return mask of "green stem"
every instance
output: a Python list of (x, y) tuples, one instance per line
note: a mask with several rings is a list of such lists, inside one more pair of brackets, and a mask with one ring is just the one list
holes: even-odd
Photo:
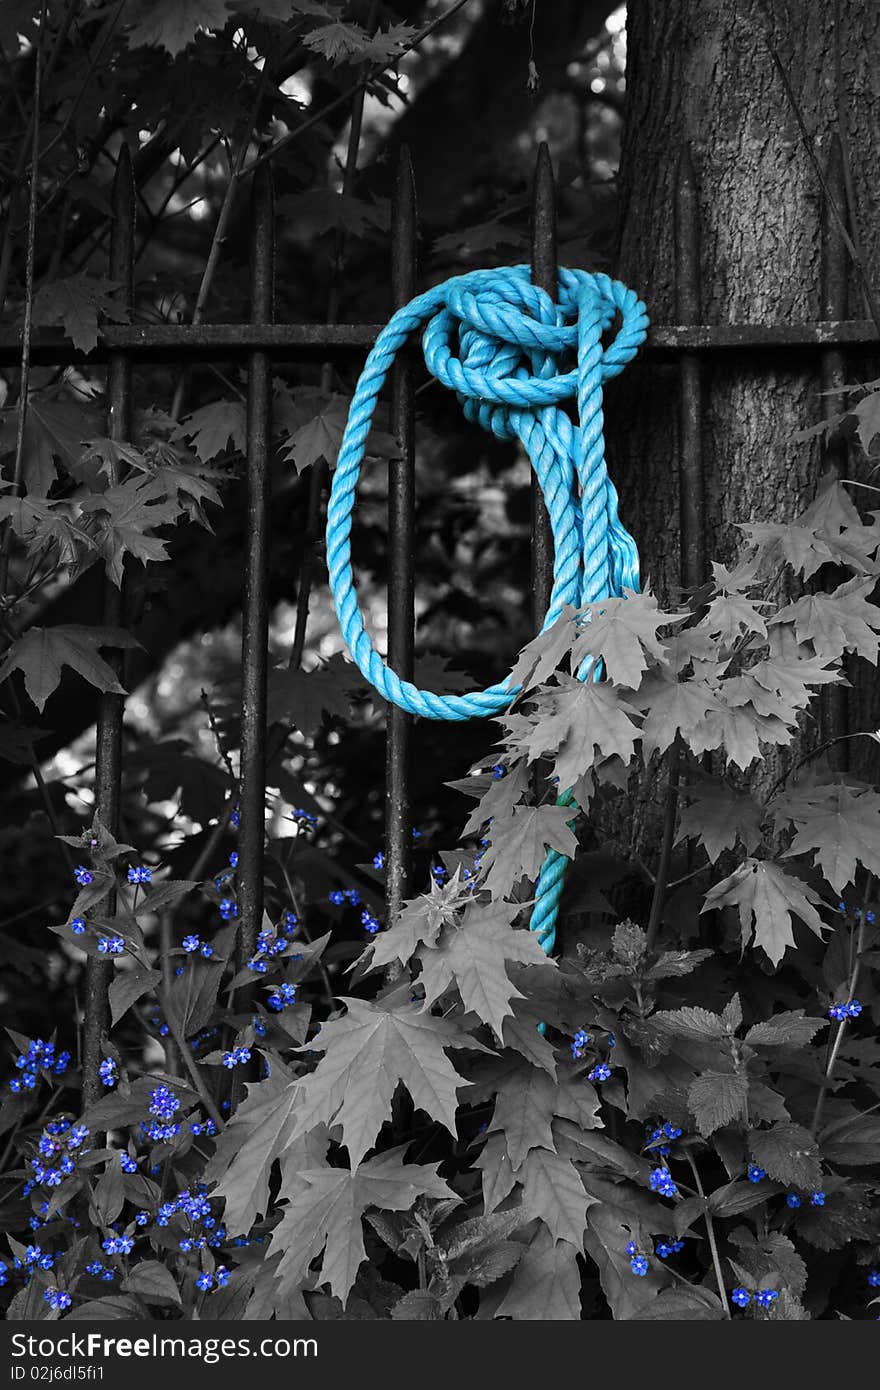
[[(724, 1317), (729, 1320), (731, 1318), (716, 1239), (713, 1219), (707, 1205), (703, 1213), (711, 1255)], [(705, 1201), (705, 1196), (697, 1166), (690, 1151), (686, 1150), (685, 1155), (693, 1173), (698, 1195)]]

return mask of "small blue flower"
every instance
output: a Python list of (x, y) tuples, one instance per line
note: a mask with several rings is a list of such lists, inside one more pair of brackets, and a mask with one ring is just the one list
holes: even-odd
[(745, 1288), (738, 1286), (733, 1289), (731, 1293), (731, 1301), (739, 1307), (745, 1307), (751, 1302), (751, 1295)]
[(120, 1154), (120, 1161), (123, 1172), (130, 1174), (137, 1172), (138, 1168), (137, 1161), (123, 1150)]
[(196, 1280), (196, 1287), (200, 1290), (205, 1291), (210, 1290), (213, 1286), (214, 1278), (211, 1273), (205, 1272), (198, 1276)]
[(238, 851), (232, 851), (229, 856), (229, 863), (232, 869), (237, 869), (239, 861)]
[(127, 875), (129, 883), (134, 884), (151, 883), (151, 868), (142, 865), (129, 868)]
[(80, 916), (72, 918), (70, 925), (72, 932), (77, 935), (85, 933), (86, 925), (85, 919)]
[(124, 939), (120, 936), (113, 936), (111, 937), (100, 937), (97, 943), (97, 948), (100, 953), (110, 955), (118, 955), (123, 953), (125, 944)]
[(497, 764), (492, 767), (492, 774), (493, 780), (500, 780), (506, 775), (506, 768), (501, 764)]
[(373, 867), (377, 870), (382, 870), (385, 866), (385, 858), (383, 852), (379, 850), (373, 858)]
[(93, 881), (93, 875), (88, 869), (79, 864), (74, 871), (74, 876), (77, 883), (81, 886), (89, 886)]
[(778, 1291), (767, 1289), (762, 1289), (755, 1292), (755, 1301), (761, 1308), (769, 1308), (779, 1297)]
[(254, 973), (266, 973), (268, 967), (265, 961), (253, 957), (247, 961), (247, 968)]
[(225, 1287), (228, 1283), (231, 1277), (231, 1273), (226, 1267), (221, 1265), (215, 1271), (215, 1279), (219, 1287)]
[(588, 1079), (593, 1082), (600, 1083), (605, 1081), (610, 1078), (612, 1071), (611, 1067), (605, 1063), (597, 1063), (588, 1074)]
[(826, 1195), (824, 1191), (819, 1190), (811, 1192), (810, 1199), (811, 1205), (815, 1207), (820, 1207), (825, 1205)]
[(179, 1099), (164, 1083), (150, 1093), (150, 1113), (161, 1120), (170, 1120), (181, 1105)]
[(749, 1181), (756, 1184), (764, 1180), (767, 1176), (766, 1171), (754, 1162), (748, 1165), (747, 1176)]
[(340, 889), (334, 889), (329, 894), (329, 900), (331, 904), (339, 906), (343, 904), (345, 900), (344, 892)]
[(674, 1197), (678, 1195), (678, 1189), (669, 1171), (664, 1165), (652, 1171), (649, 1178), (649, 1184), (652, 1190), (656, 1191), (659, 1195), (667, 1197)]
[(113, 1086), (117, 1079), (116, 1062), (109, 1058), (104, 1058), (99, 1067), (99, 1077), (103, 1084), (108, 1087)]
[(638, 1248), (635, 1241), (630, 1241), (625, 1248), (625, 1253), (630, 1256), (636, 1255), (638, 1252)]
[(643, 1277), (647, 1275), (649, 1267), (648, 1259), (642, 1255), (636, 1255), (630, 1259), (630, 1266), (632, 1273), (638, 1276)]
[(200, 953), (202, 957), (208, 959), (213, 956), (213, 946), (209, 943), (206, 942), (201, 944), (200, 949)]
[(801, 1199), (799, 1195), (793, 1192), (788, 1192), (786, 1199), (786, 1203), (789, 1208), (796, 1209), (801, 1206)]
[(880, 1287), (880, 1270), (871, 1270), (867, 1277), (868, 1284), (873, 1287)]
[(194, 952), (198, 950), (200, 945), (200, 939), (198, 935), (190, 934), (183, 938), (181, 945), (184, 951), (188, 953)]

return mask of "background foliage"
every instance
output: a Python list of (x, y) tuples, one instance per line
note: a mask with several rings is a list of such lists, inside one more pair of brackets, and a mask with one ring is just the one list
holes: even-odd
[[(332, 466), (356, 366), (279, 371), (274, 392), (272, 655), (267, 914), (256, 957), (235, 966), (242, 384), (234, 363), (186, 373), (171, 363), (138, 372), (136, 427), (125, 445), (108, 440), (103, 372), (88, 365), (9, 374), (4, 386), (2, 745), (4, 1014), (12, 1040), (1, 1113), (0, 1217), (10, 1245), (1, 1274), (10, 1317), (864, 1318), (878, 1273), (875, 875), (880, 871), (880, 798), (873, 786), (838, 771), (833, 746), (794, 757), (768, 793), (751, 785), (763, 759), (811, 729), (822, 693), (880, 648), (875, 590), (880, 525), (830, 476), (801, 515), (744, 525), (743, 550), (713, 564), (713, 581), (694, 595), (634, 595), (564, 619), (532, 642), (521, 586), (528, 540), (528, 471), (508, 446), (473, 434), (436, 390), (419, 394), (420, 680), (438, 690), (492, 682), (513, 661), (525, 691), (495, 729), (416, 727), (417, 894), (393, 927), (383, 921), (382, 706), (341, 658), (324, 591), (310, 588), (309, 486)], [(516, 42), (525, 116), (518, 132), (494, 130), (495, 165), (464, 167), (459, 198), (439, 164), (423, 241), (424, 279), (523, 256), (534, 135), (550, 136), (561, 174), (562, 260), (600, 265), (610, 213), (624, 50), (618, 17), (560, 64), (542, 64), (547, 9), (510, 3), (458, 10), (433, 30), (439, 5), (124, 2), (5, 6), (0, 21), (7, 79), (1, 279), (7, 324), (52, 325), (88, 351), (100, 320), (124, 318), (105, 266), (109, 183), (123, 142), (132, 150), (139, 191), (138, 320), (237, 319), (247, 308), (247, 171), (270, 155), (279, 207), (279, 319), (383, 317), (391, 154), (469, 71), (486, 35)], [(118, 688), (108, 651), (128, 653), (123, 844), (93, 819), (94, 692)], [(78, 1042), (82, 961), (89, 952), (116, 961), (99, 1101), (82, 1114)], [(387, 552), (381, 461), (395, 445), (380, 428), (358, 512), (355, 562), (378, 632)], [(532, 882), (549, 845), (574, 858), (563, 906), (563, 956), (548, 963), (524, 927)], [(607, 811), (654, 784), (663, 766), (665, 837), (648, 865), (596, 833)], [(878, 434), (878, 384), (867, 383), (835, 421), (869, 455)], [(95, 625), (101, 576), (127, 585), (127, 632)], [(368, 87), (361, 161), (346, 156), (352, 91)], [(310, 621), (303, 669), (290, 658), (295, 596)], [(602, 662), (606, 680), (582, 685), (571, 676), (586, 655)], [(554, 805), (555, 782), (575, 788), (578, 814)]]

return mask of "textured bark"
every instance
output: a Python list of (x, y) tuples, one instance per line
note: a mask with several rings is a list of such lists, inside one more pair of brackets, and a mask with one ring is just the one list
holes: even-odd
[[(627, 108), (620, 180), (619, 275), (643, 295), (655, 322), (675, 321), (673, 208), (678, 162), (684, 143), (690, 146), (699, 192), (703, 321), (709, 323), (810, 321), (822, 317), (822, 188), (769, 45), (777, 47), (817, 157), (823, 170), (839, 118), (850, 166), (857, 226), (872, 281), (880, 286), (880, 224), (876, 218), (880, 117), (880, 11), (875, 0), (847, 0), (840, 4), (840, 32), (835, 32), (835, 5), (802, 0), (631, 0), (628, 11)], [(727, 359), (706, 370), (702, 442), (705, 483), (707, 559), (729, 560), (738, 545), (736, 523), (791, 517), (812, 498), (823, 465), (820, 447), (791, 442), (795, 431), (827, 414), (835, 403), (820, 400), (818, 362), (780, 355), (757, 360)], [(621, 512), (640, 545), (644, 574), (665, 599), (679, 582), (679, 555), (676, 393), (674, 368), (643, 367), (625, 374), (618, 391), (627, 394), (627, 410), (611, 411), (610, 465), (621, 490)], [(644, 845), (656, 843), (657, 824), (644, 806), (635, 821), (635, 838)], [(850, 316), (867, 316), (861, 282), (853, 272), (849, 289)], [(865, 686), (849, 703), (858, 728), (869, 718)]]

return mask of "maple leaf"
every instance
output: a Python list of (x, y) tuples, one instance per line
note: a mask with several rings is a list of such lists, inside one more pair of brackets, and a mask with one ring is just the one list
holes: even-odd
[(135, 0), (135, 5), (128, 11), (130, 47), (160, 46), (174, 56), (188, 46), (198, 30), (223, 29), (231, 16), (225, 0)]
[(512, 1282), (496, 1312), (497, 1317), (509, 1317), (516, 1320), (581, 1320), (581, 1276), (577, 1261), (579, 1248), (567, 1241), (554, 1239), (543, 1224), (538, 1229), (518, 1266)]
[(724, 593), (711, 601), (705, 615), (698, 626), (711, 637), (726, 643), (734, 642), (744, 633), (754, 632), (763, 637), (767, 635), (767, 628), (756, 603), (737, 593)]
[[(231, 1231), (247, 1232), (261, 1214), (267, 1214), (270, 1206), (269, 1183), (272, 1165), (293, 1143), (297, 1083), (282, 1066), (276, 1064), (264, 1081), (246, 1084), (246, 1094), (217, 1140), (215, 1151), (205, 1170), (205, 1181), (220, 1180), (211, 1196), (225, 1199), (224, 1219)], [(306, 1157), (310, 1168), (324, 1159), (329, 1142), (325, 1129), (318, 1127), (296, 1145), (298, 1158)]]
[(434, 947), (444, 925), (451, 923), (472, 896), (470, 883), (463, 882), (460, 865), (446, 883), (442, 884), (432, 880), (430, 891), (405, 902), (397, 918), (391, 927), (377, 935), (365, 950), (363, 959), (368, 960), (371, 970), (391, 964), (395, 960), (405, 965), (417, 952), (420, 946)]
[(504, 1019), (512, 1014), (511, 999), (524, 997), (511, 981), (506, 969), (507, 960), (555, 970), (530, 930), (513, 930), (511, 923), (521, 909), (520, 905), (501, 902), (485, 906), (470, 904), (460, 921), (444, 926), (435, 946), (421, 953), (422, 969), (420, 980), (424, 987), (426, 1007), (436, 1000), (454, 983), (457, 987), (466, 1010), (472, 1011), (501, 1038)]
[(761, 842), (762, 809), (748, 792), (736, 790), (724, 783), (708, 782), (698, 789), (688, 789), (689, 804), (681, 810), (677, 843), (687, 838), (697, 838), (704, 848), (710, 861), (714, 863), (724, 849), (732, 849), (738, 840), (749, 853)]
[(691, 750), (698, 755), (706, 751), (723, 747), (727, 760), (746, 770), (756, 758), (761, 756), (761, 743), (786, 744), (791, 741), (794, 732), (780, 718), (758, 714), (752, 707), (732, 707), (724, 701), (724, 688), (727, 682), (720, 682), (716, 692), (715, 704), (698, 724), (684, 735)]
[(118, 287), (116, 283), (105, 278), (77, 274), (68, 277), (51, 280), (41, 286), (34, 298), (33, 314), (35, 324), (62, 324), (65, 332), (78, 350), (88, 354), (97, 344), (99, 314), (118, 323), (128, 323), (130, 316), (127, 306), (112, 298), (110, 292)]
[(246, 415), (244, 405), (239, 401), (216, 401), (191, 413), (174, 429), (170, 437), (172, 441), (188, 439), (201, 463), (206, 463), (228, 448), (230, 441), (234, 451), (243, 451), (246, 446)]
[(778, 965), (787, 947), (795, 944), (790, 921), (795, 916), (820, 937), (826, 927), (814, 908), (823, 899), (807, 885), (789, 875), (776, 863), (748, 858), (729, 876), (713, 887), (706, 897), (702, 912), (726, 905), (736, 906), (739, 913), (743, 944), (747, 945), (754, 929), (754, 945), (762, 947), (773, 965)]
[(345, 1303), (366, 1254), (363, 1237), (362, 1216), (370, 1208), (391, 1211), (410, 1211), (419, 1196), (449, 1200), (457, 1196), (439, 1176), (436, 1165), (402, 1163), (405, 1145), (363, 1162), (356, 1171), (325, 1167), (298, 1172), (280, 1224), (273, 1230), (273, 1247), (284, 1251), (276, 1272), (282, 1292), (300, 1286), (314, 1260), (323, 1253), (319, 1282), (329, 1284), (331, 1291)]
[(493, 819), (508, 816), (529, 790), (530, 782), (529, 773), (525, 760), (520, 759), (510, 768), (505, 776), (497, 779), (490, 775), (466, 780), (473, 784), (473, 789), (469, 788), (465, 780), (445, 784), (470, 795), (478, 795), (477, 785), (482, 789), (477, 806), (472, 811), (462, 831), (462, 837), (474, 834)]
[(647, 656), (662, 659), (664, 652), (663, 644), (657, 637), (658, 628), (682, 622), (687, 615), (663, 613), (649, 589), (639, 593), (627, 589), (625, 597), (607, 599), (584, 607), (578, 623), (578, 633), (572, 653), (572, 666), (579, 668), (585, 659), (601, 660), (611, 682), (635, 689), (648, 665)]
[(521, 685), (525, 692), (548, 680), (570, 654), (577, 634), (576, 621), (578, 610), (573, 606), (565, 604), (556, 620), (522, 648), (511, 673), (511, 685)]
[(798, 831), (784, 857), (812, 853), (828, 883), (838, 894), (854, 880), (856, 867), (859, 862), (871, 873), (880, 873), (880, 796), (872, 790), (836, 783), (790, 792), (774, 800), (773, 811), (775, 822), (794, 824)]
[(507, 818), (494, 820), (488, 834), (489, 844), (484, 853), (482, 865), (487, 871), (486, 886), (491, 888), (495, 897), (501, 896), (524, 876), (534, 879), (538, 874), (548, 846), (572, 858), (577, 850), (577, 840), (566, 822), (572, 818), (572, 808), (550, 806), (516, 806)]
[(415, 1104), (455, 1135), (456, 1090), (469, 1085), (448, 1062), (444, 1049), (462, 1047), (481, 1049), (477, 1043), (449, 1020), (436, 1018), (411, 1005), (393, 1010), (352, 998), (342, 999), (347, 1009), (346, 1016), (323, 1023), (309, 1050), (325, 1054), (314, 1071), (298, 1083), (296, 1135), (321, 1124), (340, 1124), (353, 1169), (359, 1165), (389, 1115), (391, 1100), (398, 1084), (402, 1082)]
[(156, 527), (175, 522), (181, 512), (178, 503), (165, 498), (163, 489), (155, 480), (132, 477), (123, 483), (87, 498), (80, 503), (80, 509), (86, 519), (85, 530), (93, 542), (97, 552), (104, 560), (107, 574), (116, 586), (121, 586), (125, 555), (130, 554), (144, 564), (167, 559), (166, 542), (150, 534)]
[(528, 741), (527, 751), (531, 761), (547, 752), (555, 752), (554, 775), (558, 777), (560, 787), (569, 788), (599, 759), (619, 756), (625, 764), (630, 761), (639, 730), (629, 717), (638, 712), (623, 699), (618, 688), (609, 682), (578, 681), (570, 677), (563, 677), (565, 684), (559, 689), (547, 687), (548, 699)]
[(269, 672), (267, 717), (269, 723), (290, 722), (307, 738), (311, 739), (326, 716), (351, 716), (351, 698), (354, 693), (362, 691), (364, 686), (360, 673), (353, 663), (341, 658), (323, 664), (308, 672), (287, 667), (275, 667)]
[(875, 382), (870, 384), (871, 389), (851, 408), (857, 420), (856, 432), (865, 454), (870, 454), (874, 440), (880, 432), (880, 390)]
[(664, 674), (659, 672), (648, 677), (631, 701), (646, 713), (641, 732), (643, 755), (646, 763), (654, 752), (663, 752), (672, 745), (678, 733), (685, 734), (700, 724), (716, 702), (712, 688), (704, 680), (696, 678), (682, 681), (671, 680)]
[(129, 634), (119, 629), (68, 625), (62, 625), (51, 628), (32, 627), (10, 647), (0, 667), (0, 681), (7, 679), (15, 669), (21, 671), (27, 693), (38, 710), (42, 712), (49, 697), (59, 685), (63, 666), (68, 666), (102, 692), (126, 694), (112, 669), (98, 654), (99, 648), (107, 646), (132, 648), (139, 645)]
[[(95, 430), (96, 412), (92, 406), (34, 393), (29, 394), (25, 420), (23, 454), (23, 483), (29, 495), (46, 496), (56, 479), (55, 459), (74, 477), (79, 477), (83, 450), (82, 440)], [(19, 413), (17, 408), (0, 416), (0, 453), (15, 450)]]
[(439, 255), (451, 254), (468, 256), (503, 246), (520, 247), (524, 245), (526, 239), (521, 231), (495, 218), (439, 236), (434, 240), (433, 249)]
[(332, 21), (317, 27), (304, 36), (303, 42), (307, 48), (323, 57), (330, 63), (361, 62), (370, 60), (370, 35), (359, 25), (345, 23), (341, 21)]
[(492, 1077), (494, 1064), (490, 1064), (489, 1077), (496, 1090), (494, 1114), (488, 1131), (503, 1133), (508, 1157), (514, 1169), (518, 1171), (532, 1147), (554, 1150), (553, 1121), (558, 1118), (570, 1120), (584, 1130), (602, 1127), (599, 1118), (600, 1102), (594, 1087), (567, 1075), (561, 1084), (552, 1076), (517, 1058), (511, 1062), (503, 1061), (499, 1080)]
[(540, 1217), (554, 1239), (568, 1241), (579, 1248), (582, 1244), (588, 1209), (596, 1201), (586, 1191), (578, 1171), (569, 1158), (543, 1148), (533, 1148), (527, 1153), (523, 1165), (515, 1174), (523, 1189), (523, 1202), (531, 1215)]
[(868, 601), (877, 581), (870, 577), (852, 579), (842, 584), (830, 594), (810, 594), (780, 610), (770, 621), (771, 625), (791, 624), (798, 642), (811, 642), (817, 655), (825, 664), (840, 657), (844, 651), (857, 653), (876, 665), (878, 649), (880, 645), (880, 609)]
[(795, 710), (807, 708), (811, 697), (810, 688), (841, 681), (840, 673), (837, 668), (827, 666), (824, 658), (798, 656), (785, 662), (773, 657), (763, 660), (748, 668), (751, 678), (766, 689), (779, 695)]

